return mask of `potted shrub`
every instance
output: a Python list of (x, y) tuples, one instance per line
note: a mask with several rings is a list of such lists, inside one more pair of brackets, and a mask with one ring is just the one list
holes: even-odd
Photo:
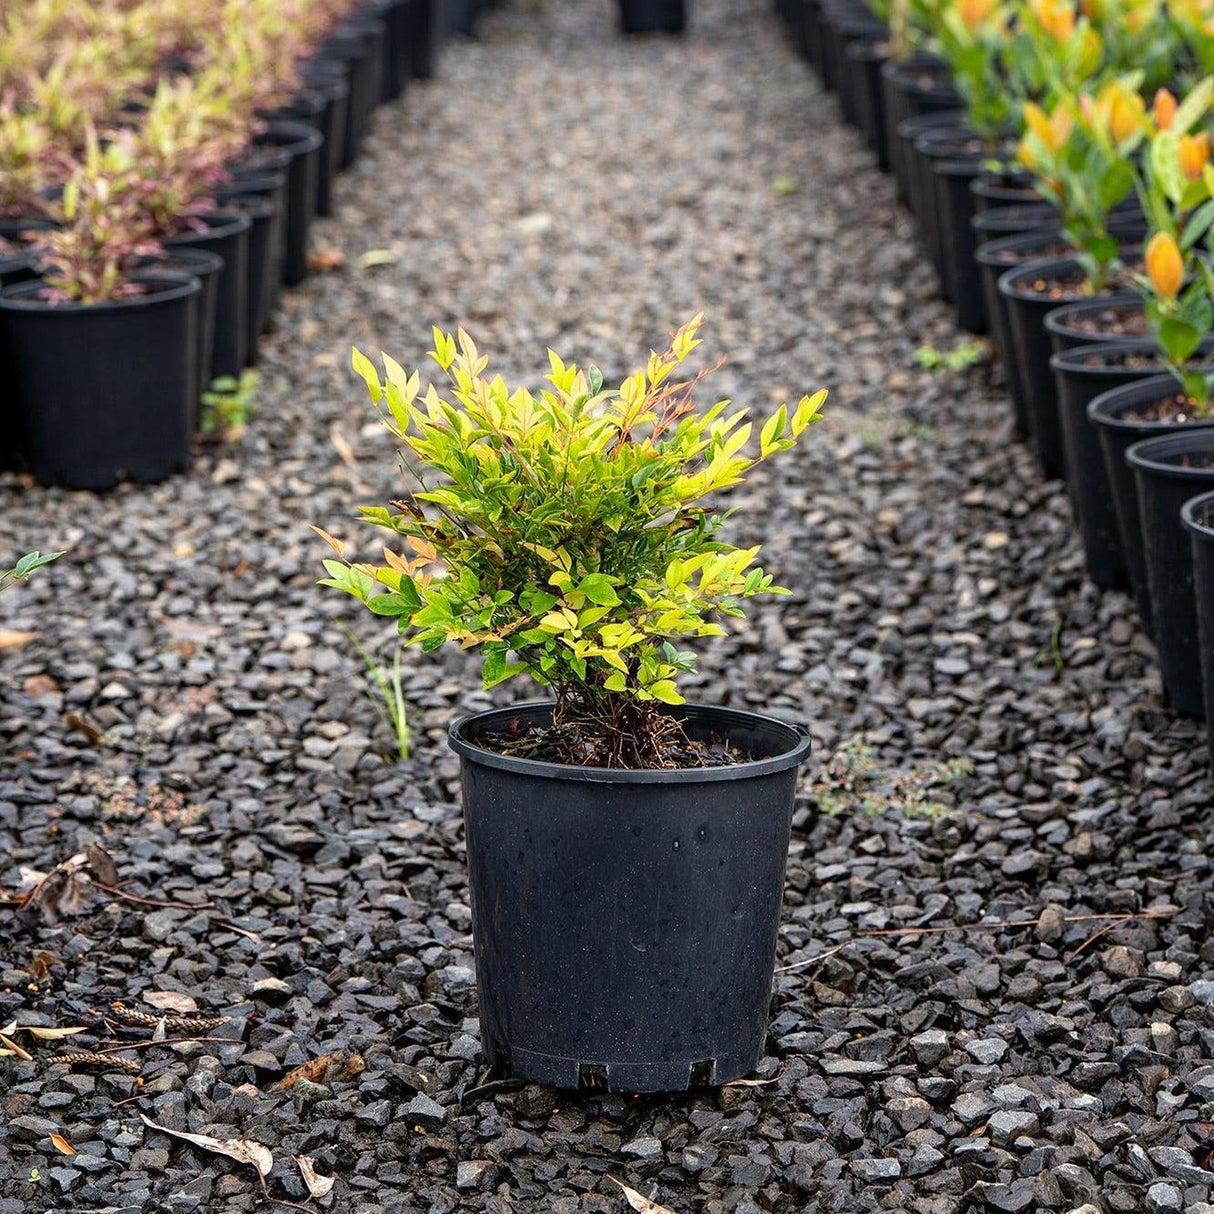
[(1109, 230), (1109, 214), (1134, 188), (1132, 158), (1142, 141), (1146, 127), (1145, 109), (1132, 77), (1112, 80), (1094, 97), (1086, 93), (1062, 98), (1049, 113), (1030, 101), (1023, 108), (1028, 129), (1020, 145), (1019, 157), (1039, 175), (1042, 192), (1058, 207), (1065, 232), (1074, 249), (1072, 257), (1030, 262), (1002, 274), (997, 289), (1007, 302), (1010, 336), (1038, 461), (1046, 476), (1062, 476), (1064, 460), (1054, 381), (1049, 365), (1050, 347), (1044, 319), (1049, 312), (1060, 305), (1129, 286), (1121, 269), (1119, 240)]
[(158, 481), (189, 465), (192, 431), (192, 399), (196, 389), (197, 317), (201, 284), (195, 277), (130, 271), (135, 259), (157, 252), (146, 213), (137, 203), (131, 179), (123, 177), (121, 149), (113, 143), (103, 154), (91, 136), (87, 163), (70, 179), (61, 202), (65, 226), (46, 235), (39, 246), (41, 279), (6, 287), (0, 294), (0, 319), (6, 331), (31, 468), (40, 483), (105, 490), (126, 476), (138, 481)]
[(346, 560), (344, 544), (322, 532), (337, 552), (324, 580), (398, 622), (401, 633), (428, 652), (449, 643), (481, 651), (486, 688), (525, 674), (554, 698), (464, 718), (451, 725), (450, 743), (460, 754), (483, 1042), (488, 1058), (529, 1079), (566, 1087), (601, 1083), (614, 1090), (674, 1090), (696, 1081), (719, 1083), (752, 1070), (762, 1052), (796, 769), (810, 749), (803, 729), (748, 712), (683, 703), (677, 679), (696, 664), (687, 639), (722, 633), (717, 617), (741, 616), (745, 598), (779, 591), (754, 561), (758, 550), (730, 547), (705, 497), (739, 482), (757, 462), (788, 448), (818, 416), (825, 392), (780, 409), (762, 426), (757, 457), (743, 453), (752, 425), (725, 401), (699, 413), (677, 368), (699, 343), (696, 317), (616, 391), (605, 391), (597, 368), (582, 372), (551, 354), (547, 388), (537, 395), (483, 377), (487, 363), (467, 336), (435, 335), (434, 358), (454, 386), (448, 399), (384, 356), (385, 378), (356, 350), (353, 359), (418, 485), (390, 507), (363, 507), (362, 519), (402, 537), (408, 548), (375, 567)]

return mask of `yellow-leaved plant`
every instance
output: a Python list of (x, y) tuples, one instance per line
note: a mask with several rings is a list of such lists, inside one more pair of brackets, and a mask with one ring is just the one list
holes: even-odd
[(820, 415), (824, 390), (778, 410), (759, 427), (757, 454), (747, 451), (753, 429), (746, 410), (721, 401), (699, 412), (692, 395), (703, 374), (681, 379), (678, 368), (698, 345), (699, 315), (675, 333), (669, 346), (614, 390), (605, 389), (598, 368), (579, 369), (549, 351), (548, 386), (537, 393), (486, 376), (487, 361), (467, 334), (434, 332), (433, 358), (451, 383), (444, 395), (383, 354), (384, 375), (357, 349), (352, 359), (417, 486), (390, 507), (362, 507), (362, 520), (396, 533), (406, 550), (386, 547), (382, 566), (347, 561), (345, 544), (317, 529), (336, 551), (323, 582), (355, 596), (376, 614), (398, 618), (400, 632), (429, 652), (449, 642), (481, 650), (486, 688), (523, 673), (554, 691), (553, 728), (575, 736), (589, 763), (600, 744), (621, 766), (661, 766), (662, 706), (682, 703), (677, 677), (695, 667), (696, 655), (680, 647), (686, 639), (722, 634), (719, 617), (743, 615), (742, 601), (757, 594), (784, 593), (755, 562), (759, 548), (735, 548), (718, 537), (724, 519), (704, 504), (706, 497), (739, 483), (757, 463), (789, 448)]

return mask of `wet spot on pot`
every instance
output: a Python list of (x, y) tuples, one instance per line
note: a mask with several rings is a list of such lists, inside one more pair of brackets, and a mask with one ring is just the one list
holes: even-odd
[(697, 834), (697, 839), (701, 844), (707, 841), (709, 834), (708, 828), (706, 824), (702, 824), (698, 829)]
[(672, 846), (674, 851), (678, 851), (681, 845), (679, 838), (674, 838)]
[(741, 920), (745, 914), (745, 907), (741, 904), (735, 904), (730, 911), (730, 917), (735, 920)]

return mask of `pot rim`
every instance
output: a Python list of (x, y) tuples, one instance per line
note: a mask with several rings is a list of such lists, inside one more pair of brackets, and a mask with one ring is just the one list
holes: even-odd
[(1082, 265), (1077, 256), (1062, 257), (1048, 257), (1029, 259), (1011, 267), (999, 276), (997, 284), (999, 292), (1007, 298), (1018, 301), (1047, 305), (1051, 311), (1071, 303), (1100, 297), (1081, 295), (1053, 300), (1039, 293), (1018, 288), (1016, 282), (1025, 277), (1059, 271), (1065, 268), (1078, 268), (1082, 270)]
[(205, 231), (184, 230), (162, 240), (165, 247), (171, 247), (178, 243), (187, 244), (194, 240), (213, 236), (217, 238), (236, 235), (251, 228), (252, 222), (248, 215), (218, 208), (201, 212), (193, 217), (207, 226)]
[(1023, 247), (1030, 247), (1034, 242), (1050, 243), (1065, 242), (1064, 230), (1059, 226), (1034, 228), (1004, 235), (982, 241), (975, 250), (975, 258), (980, 264), (992, 266), (1002, 265), (1008, 270), (1025, 266), (1031, 261), (1044, 260), (1043, 258), (1029, 256), (1017, 262), (1004, 262), (998, 259), (998, 255), (1006, 251), (1016, 251)]
[(521, 775), (575, 782), (617, 784), (717, 783), (767, 776), (799, 766), (808, 756), (812, 747), (812, 738), (804, 725), (790, 723), (768, 715), (730, 707), (693, 703), (676, 706), (672, 711), (681, 717), (714, 717), (724, 724), (760, 723), (765, 727), (788, 731), (790, 748), (778, 754), (733, 765), (696, 768), (655, 769), (629, 769), (574, 766), (501, 754), (478, 745), (466, 735), (471, 725), (496, 719), (505, 720), (527, 713), (548, 713), (552, 707), (552, 701), (525, 701), (515, 705), (462, 715), (452, 722), (448, 731), (448, 743), (462, 758), (481, 766), (496, 768)]
[(1208, 425), (1198, 425), (1191, 428), (1182, 424), (1177, 428), (1178, 432), (1143, 438), (1133, 444), (1126, 450), (1125, 457), (1127, 464), (1137, 471), (1147, 472), (1162, 478), (1178, 480), (1214, 480), (1214, 466), (1197, 468), (1167, 462), (1162, 458), (1156, 458), (1157, 452), (1161, 455), (1171, 453), (1182, 454), (1193, 442), (1209, 449), (1210, 454), (1214, 456), (1214, 435)]
[(1204, 521), (1198, 517), (1198, 511), (1206, 507), (1214, 507), (1214, 491), (1207, 491), (1190, 499), (1182, 505), (1181, 516), (1183, 524), (1192, 534), (1205, 541), (1214, 543), (1214, 521)]
[[(1091, 366), (1084, 364), (1082, 360), (1101, 354), (1118, 355), (1160, 353), (1157, 344), (1150, 338), (1135, 338), (1125, 340), (1107, 339), (1070, 347), (1051, 355), (1050, 362), (1051, 369), (1057, 372), (1085, 374), (1095, 377), (1125, 375), (1128, 368), (1103, 365)], [(1153, 371), (1146, 375), (1142, 375), (1140, 379), (1160, 377), (1161, 371)]]
[(203, 286), (197, 277), (169, 271), (154, 273), (138, 270), (128, 276), (128, 281), (148, 284), (157, 289), (148, 293), (90, 304), (73, 301), (51, 302), (35, 298), (25, 298), (46, 287), (42, 277), (13, 285), (0, 289), (0, 309), (11, 311), (93, 315), (107, 312), (136, 309), (154, 304), (170, 302), (201, 292)]
[[(1049, 312), (1046, 317), (1045, 324), (1047, 331), (1062, 335), (1077, 332), (1067, 327), (1068, 316), (1080, 314), (1090, 310), (1099, 311), (1110, 307), (1115, 308), (1128, 303), (1142, 305), (1142, 297), (1135, 291), (1124, 291), (1109, 295), (1090, 297), (1060, 305)], [(1128, 340), (1144, 340), (1137, 337)]]
[[(272, 119), (267, 122), (265, 131), (254, 138), (254, 147), (270, 147), (280, 149), (292, 157), (307, 154), (318, 149), (323, 142), (323, 135), (315, 128), (298, 120), (280, 119)], [(275, 138), (278, 134), (283, 138)]]
[(1087, 417), (1094, 425), (1130, 432), (1148, 429), (1156, 430), (1161, 426), (1190, 427), (1214, 424), (1199, 421), (1169, 422), (1130, 420), (1109, 412), (1110, 407), (1115, 407), (1123, 403), (1132, 403), (1138, 400), (1150, 401), (1153, 393), (1169, 387), (1176, 389), (1177, 381), (1169, 371), (1113, 387), (1093, 398), (1087, 409)]
[[(217, 254), (209, 250), (190, 247), (181, 247), (170, 250), (166, 249), (164, 258), (149, 256), (141, 260), (135, 268), (138, 272), (162, 275), (167, 274), (183, 274), (194, 277), (211, 275), (220, 272), (224, 267), (224, 259)], [(163, 263), (179, 259), (187, 263), (195, 263), (197, 269), (192, 268), (188, 271), (174, 270)]]

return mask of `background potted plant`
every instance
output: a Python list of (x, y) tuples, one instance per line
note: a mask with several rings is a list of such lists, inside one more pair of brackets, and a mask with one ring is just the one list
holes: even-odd
[(202, 285), (193, 277), (131, 271), (136, 259), (158, 252), (146, 211), (138, 204), (137, 176), (125, 173), (129, 153), (119, 140), (103, 151), (90, 134), (87, 159), (66, 185), (61, 205), (63, 226), (44, 235), (39, 244), (40, 279), (7, 287), (0, 294), (0, 321), (5, 327), (32, 470), (41, 483), (93, 489), (110, 488), (125, 476), (138, 481), (159, 481), (189, 465), (194, 395), (197, 385), (197, 303)]
[(454, 723), (450, 741), (461, 757), (483, 1043), (489, 1058), (530, 1079), (570, 1087), (599, 1082), (615, 1090), (669, 1090), (739, 1076), (757, 1064), (763, 1045), (796, 769), (810, 748), (804, 730), (748, 712), (683, 704), (677, 678), (696, 664), (685, 640), (722, 633), (718, 617), (742, 616), (742, 600), (778, 590), (755, 562), (757, 550), (731, 547), (719, 535), (724, 520), (703, 499), (740, 481), (756, 463), (788, 448), (818, 416), (825, 392), (780, 409), (762, 426), (757, 457), (743, 453), (753, 426), (725, 401), (699, 413), (691, 396), (701, 376), (679, 380), (678, 367), (697, 345), (698, 316), (615, 391), (605, 391), (597, 368), (582, 371), (550, 353), (549, 386), (537, 395), (484, 377), (487, 362), (468, 337), (436, 334), (433, 356), (453, 385), (448, 399), (384, 355), (385, 378), (356, 350), (354, 360), (417, 485), (391, 507), (364, 507), (361, 518), (404, 539), (407, 552), (386, 551), (383, 565), (349, 562), (344, 543), (320, 531), (336, 551), (324, 583), (353, 595), (427, 652), (449, 643), (481, 651), (486, 688), (523, 674), (552, 691), (554, 700), (480, 714)]

